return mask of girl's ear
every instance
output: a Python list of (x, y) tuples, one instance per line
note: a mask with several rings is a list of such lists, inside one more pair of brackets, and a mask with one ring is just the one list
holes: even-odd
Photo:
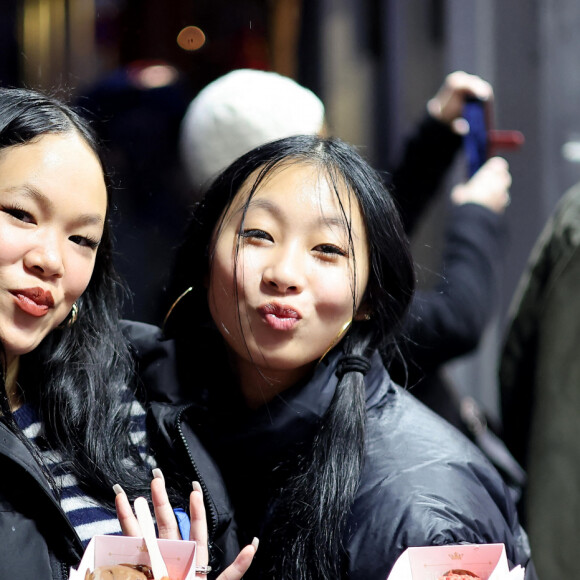
[(368, 303), (364, 302), (359, 307), (355, 315), (354, 320), (357, 321), (369, 321), (371, 318), (372, 310)]

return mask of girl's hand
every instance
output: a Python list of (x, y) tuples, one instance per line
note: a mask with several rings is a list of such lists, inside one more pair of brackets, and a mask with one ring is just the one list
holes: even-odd
[[(182, 539), (173, 510), (166, 492), (165, 483), (161, 470), (153, 470), (154, 477), (151, 483), (151, 492), (159, 538), (175, 540)], [(206, 516), (201, 487), (198, 482), (194, 482), (192, 492), (190, 496), (190, 517), (191, 523), (189, 540), (197, 542), (197, 559), (196, 566), (201, 569), (208, 565), (208, 538)], [(124, 535), (129, 536), (142, 536), (141, 531), (128, 499), (120, 486), (115, 486), (116, 497), (115, 501), (118, 518)], [(232, 564), (221, 573), (217, 580), (240, 580), (250, 566), (258, 546), (258, 542), (255, 538), (252, 543), (242, 549)], [(206, 573), (197, 573), (196, 578), (206, 580)]]

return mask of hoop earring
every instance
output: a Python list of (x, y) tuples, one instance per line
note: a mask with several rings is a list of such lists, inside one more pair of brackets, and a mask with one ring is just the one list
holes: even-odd
[(340, 341), (349, 329), (352, 323), (352, 318), (344, 324), (325, 352), (319, 359), (318, 363), (322, 362), (322, 361), (326, 356)]
[(191, 286), (188, 288), (181, 294), (179, 296), (173, 303), (169, 309), (163, 321), (162, 330), (164, 331), (165, 327), (170, 316), (175, 308), (178, 304), (187, 294), (193, 290), (193, 286)]
[(61, 328), (69, 328), (74, 325), (78, 318), (79, 309), (77, 304), (78, 303), (74, 302), (68, 315), (66, 319), (58, 326)]

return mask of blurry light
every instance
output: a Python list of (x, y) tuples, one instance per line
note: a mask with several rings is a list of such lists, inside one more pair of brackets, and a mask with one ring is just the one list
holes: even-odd
[(173, 84), (178, 79), (178, 73), (175, 67), (165, 64), (154, 64), (142, 67), (136, 67), (130, 71), (131, 81), (141, 89), (150, 89), (159, 88)]
[(202, 47), (205, 43), (206, 37), (203, 31), (198, 26), (187, 26), (181, 30), (177, 37), (177, 44), (183, 49), (187, 51), (195, 51)]
[(562, 147), (561, 151), (564, 158), (566, 160), (573, 163), (580, 163), (580, 140), (572, 140), (565, 143)]

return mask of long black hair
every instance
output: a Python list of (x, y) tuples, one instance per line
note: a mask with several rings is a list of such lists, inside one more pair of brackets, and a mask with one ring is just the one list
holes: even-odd
[[(79, 319), (71, 325), (64, 324), (51, 332), (33, 352), (22, 356), (18, 380), (23, 387), (26, 399), (38, 404), (40, 416), (45, 428), (45, 436), (52, 448), (59, 452), (69, 471), (76, 475), (85, 491), (106, 505), (114, 507), (112, 484), (121, 483), (130, 497), (148, 492), (150, 471), (135, 445), (131, 441), (131, 412), (124, 390), (130, 385), (134, 375), (130, 353), (119, 327), (119, 304), (121, 284), (113, 268), (110, 226), (108, 222), (111, 203), (108, 187), (108, 212), (91, 279), (85, 292), (77, 301)], [(77, 133), (101, 160), (98, 144), (90, 128), (80, 115), (60, 101), (28, 89), (0, 89), (0, 149), (25, 145), (47, 134)], [(11, 429), (34, 451), (18, 427), (11, 412), (5, 385), (3, 380), (0, 387), (0, 414)], [(54, 486), (47, 469), (42, 467)], [(39, 454), (35, 453), (37, 460), (42, 461)]]
[[(257, 148), (237, 160), (216, 179), (195, 211), (184, 242), (177, 255), (170, 291), (172, 300), (188, 288), (192, 288), (188, 297), (181, 301), (167, 321), (165, 332), (175, 338), (182, 357), (178, 363), (182, 368), (191, 366), (191, 353), (195, 353), (204, 328), (211, 322), (204, 281), (211, 267), (212, 234), (217, 226), (219, 235), (220, 220), (236, 195), (252, 179), (248, 201), (267, 177), (288, 164), (305, 164), (315, 167), (334, 189), (340, 202), (345, 191), (358, 204), (365, 224), (369, 249), (369, 280), (362, 300), (371, 320), (358, 321), (354, 318), (357, 299), (353, 282), (353, 324), (336, 348), (346, 354), (368, 357), (379, 348), (387, 358), (397, 351), (396, 337), (413, 293), (415, 276), (407, 240), (393, 200), (378, 175), (352, 147), (337, 139), (312, 136), (298, 136), (277, 141)], [(363, 463), (366, 412), (364, 378), (360, 372), (346, 372), (339, 381), (333, 400), (305, 454), (296, 457), (288, 478), (271, 504), (273, 518), (262, 534), (260, 552), (250, 571), (251, 576), (274, 578), (311, 579), (339, 577), (345, 563), (343, 542), (348, 515), (357, 490)], [(349, 223), (347, 212), (343, 207), (345, 222)]]

